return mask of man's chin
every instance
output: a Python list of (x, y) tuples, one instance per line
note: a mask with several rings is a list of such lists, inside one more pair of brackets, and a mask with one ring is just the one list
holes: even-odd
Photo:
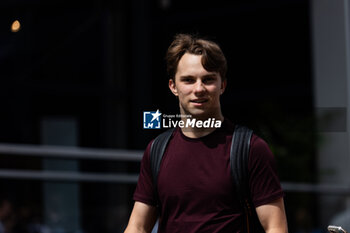
[(211, 117), (212, 117), (211, 114), (210, 115), (207, 111), (200, 109), (193, 109), (195, 110), (188, 111), (188, 115), (190, 115), (193, 117), (191, 118), (202, 119), (207, 119)]
[[(189, 117), (189, 116), (193, 118), (200, 119), (204, 120), (209, 118), (213, 118), (218, 115), (216, 114), (217, 110), (218, 109), (205, 107), (202, 108), (200, 107), (187, 106), (190, 108), (182, 108), (182, 112)], [(181, 110), (181, 107), (180, 108)]]

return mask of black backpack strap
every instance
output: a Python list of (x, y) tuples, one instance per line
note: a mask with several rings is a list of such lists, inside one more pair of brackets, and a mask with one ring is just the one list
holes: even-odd
[[(170, 139), (175, 128), (173, 128), (164, 132), (156, 137), (153, 142), (150, 149), (150, 160), (152, 176), (153, 183), (156, 195), (158, 192), (157, 187), (157, 183), (158, 175), (162, 158), (163, 158), (164, 153)], [(157, 201), (158, 206), (159, 204), (159, 200), (158, 200)], [(158, 196), (157, 194), (157, 200)]]
[(237, 191), (238, 198), (246, 216), (246, 231), (249, 233), (264, 232), (256, 213), (255, 209), (252, 203), (250, 195), (248, 165), (250, 146), (251, 139), (253, 132), (252, 130), (244, 126), (236, 125), (233, 133), (230, 154), (230, 159), (231, 173), (233, 180), (234, 185)]
[(249, 195), (247, 188), (248, 186), (248, 163), (250, 146), (250, 142), (253, 131), (244, 126), (236, 125), (234, 131), (232, 138), (231, 148), (230, 153), (230, 158), (231, 172), (233, 179), (234, 184), (237, 190), (240, 200), (244, 200), (244, 196), (245, 197)]

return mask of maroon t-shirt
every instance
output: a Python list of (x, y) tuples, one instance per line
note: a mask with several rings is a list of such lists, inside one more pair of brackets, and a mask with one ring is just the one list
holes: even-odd
[[(179, 128), (175, 130), (164, 154), (158, 177), (158, 190), (161, 207), (160, 219), (158, 232), (177, 233), (185, 233), (204, 232), (213, 233), (218, 232), (223, 233), (242, 232), (244, 220), (244, 216), (241, 211), (231, 175), (229, 161), (231, 141), (234, 126), (226, 119), (220, 128), (208, 135), (200, 138), (187, 138)], [(277, 174), (275, 161), (267, 143), (253, 134), (251, 141), (251, 146), (248, 165), (249, 173), (249, 183), (253, 204), (257, 207), (271, 202), (284, 196)], [(150, 166), (150, 143), (145, 151), (142, 161), (140, 174), (133, 200), (152, 205), (156, 205), (156, 196), (153, 184)]]

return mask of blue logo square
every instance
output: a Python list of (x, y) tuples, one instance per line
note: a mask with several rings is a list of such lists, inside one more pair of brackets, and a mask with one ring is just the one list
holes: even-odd
[(160, 129), (161, 127), (161, 114), (158, 109), (157, 111), (147, 111), (143, 112), (143, 128), (146, 129)]

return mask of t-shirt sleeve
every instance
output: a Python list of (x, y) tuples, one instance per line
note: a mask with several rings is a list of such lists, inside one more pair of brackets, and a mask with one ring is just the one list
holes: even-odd
[(153, 183), (151, 170), (150, 161), (150, 149), (152, 142), (152, 140), (148, 145), (144, 153), (141, 163), (140, 172), (137, 185), (133, 197), (134, 201), (138, 201), (146, 204), (154, 206), (156, 205), (156, 201)]
[(251, 143), (248, 166), (249, 172), (249, 184), (253, 203), (255, 207), (270, 203), (284, 196), (283, 190), (282, 190), (277, 172), (276, 162), (272, 153), (267, 144), (264, 140), (260, 138), (255, 135), (253, 135)]

